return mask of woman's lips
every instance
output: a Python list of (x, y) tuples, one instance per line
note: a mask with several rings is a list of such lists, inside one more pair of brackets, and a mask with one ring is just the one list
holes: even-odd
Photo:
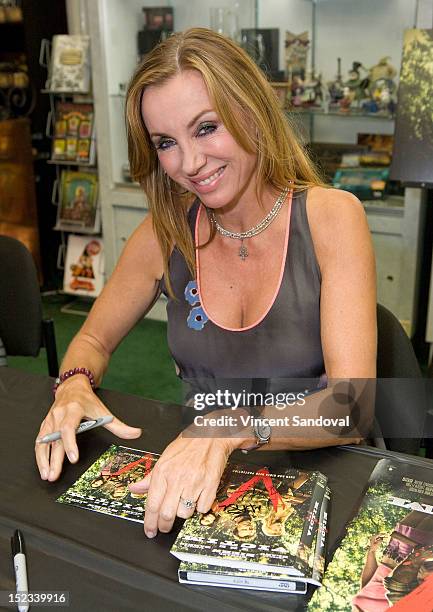
[[(206, 193), (213, 190), (220, 180), (224, 173), (226, 166), (221, 167), (214, 173), (215, 177), (211, 182), (202, 183), (194, 181), (191, 181), (195, 188), (195, 190), (201, 193)], [(212, 175), (205, 180), (208, 181), (214, 175)]]

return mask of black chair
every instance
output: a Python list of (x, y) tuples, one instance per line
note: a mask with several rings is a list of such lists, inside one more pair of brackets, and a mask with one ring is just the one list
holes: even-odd
[(14, 356), (38, 356), (41, 348), (45, 346), (48, 364), (48, 371), (50, 376), (58, 376), (58, 361), (55, 337), (54, 324), (51, 319), (43, 320), (41, 297), (36, 268), (32, 256), (28, 250), (20, 241), (5, 235), (0, 235), (0, 337), (7, 355)]
[[(420, 368), (410, 340), (399, 321), (386, 307), (377, 304), (377, 327), (378, 331), (377, 364), (376, 418), (383, 433), (386, 447), (390, 450), (411, 454), (418, 454), (424, 430), (427, 413), (425, 389)], [(399, 437), (403, 432), (408, 437)]]

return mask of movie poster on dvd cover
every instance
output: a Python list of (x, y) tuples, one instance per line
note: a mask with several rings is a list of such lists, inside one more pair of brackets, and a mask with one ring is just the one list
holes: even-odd
[(327, 478), (319, 472), (309, 472), (291, 468), (275, 472), (265, 468), (257, 468), (249, 464), (229, 464), (222, 477), (215, 502), (209, 512), (202, 515), (196, 514), (186, 521), (170, 552), (183, 561), (219, 565), (231, 568), (256, 569), (312, 578), (317, 532), (321, 508), (325, 493)]
[(322, 587), (316, 591), (309, 604), (308, 612), (381, 612), (389, 609), (408, 612), (432, 612), (433, 605), (433, 469), (424, 464), (386, 459), (382, 459), (377, 464), (370, 478), (367, 490), (357, 514), (348, 526), (344, 537), (325, 573)]
[[(178, 572), (179, 582), (183, 583), (235, 588), (243, 588), (257, 590), (263, 590), (296, 594), (306, 594), (309, 583), (317, 586), (321, 584), (324, 570), (331, 494), (329, 487), (327, 487), (320, 511), (319, 522), (316, 534), (313, 538), (314, 548), (308, 570), (303, 577), (293, 576), (287, 574), (269, 571), (267, 568), (263, 570), (228, 567), (208, 564), (181, 561)], [(314, 513), (307, 518), (306, 523), (311, 525), (314, 529), (318, 514)]]
[(120, 518), (138, 522), (143, 522), (145, 504), (147, 493), (141, 494), (134, 494), (129, 491), (128, 484), (143, 479), (152, 469), (160, 455), (116, 445), (111, 445), (69, 489), (56, 500), (59, 503), (71, 505)]

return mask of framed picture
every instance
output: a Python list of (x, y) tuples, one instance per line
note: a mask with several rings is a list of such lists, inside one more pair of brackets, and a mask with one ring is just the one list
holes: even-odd
[(433, 63), (433, 30), (415, 29), (410, 29), (405, 32), (403, 47), (403, 52), (398, 94), (398, 99), (390, 179), (400, 181), (405, 185), (423, 186), (433, 184), (433, 130), (432, 126), (433, 104), (433, 81), (431, 77), (431, 67)]
[(104, 283), (104, 255), (103, 242), (101, 238), (95, 238), (70, 234), (68, 239), (65, 263), (63, 288), (65, 293), (69, 294), (89, 296), (97, 297), (102, 290)]
[(98, 180), (96, 174), (88, 172), (79, 172), (66, 170), (61, 173), (60, 198), (58, 209), (57, 221), (55, 229), (69, 231), (78, 231), (88, 233), (98, 233), (100, 230), (100, 213), (98, 205)]

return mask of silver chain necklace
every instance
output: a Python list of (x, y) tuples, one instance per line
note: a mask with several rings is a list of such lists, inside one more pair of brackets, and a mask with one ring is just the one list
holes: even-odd
[(241, 245), (238, 254), (244, 262), (249, 253), (247, 247), (242, 243), (246, 239), (255, 236), (265, 230), (272, 222), (276, 217), (282, 206), (285, 200), (289, 190), (288, 186), (281, 193), (275, 202), (273, 206), (265, 218), (252, 228), (244, 232), (234, 232), (227, 230), (220, 225), (213, 210), (208, 209), (209, 215), (212, 223), (215, 225), (216, 229), (222, 236), (234, 239), (241, 240)]

